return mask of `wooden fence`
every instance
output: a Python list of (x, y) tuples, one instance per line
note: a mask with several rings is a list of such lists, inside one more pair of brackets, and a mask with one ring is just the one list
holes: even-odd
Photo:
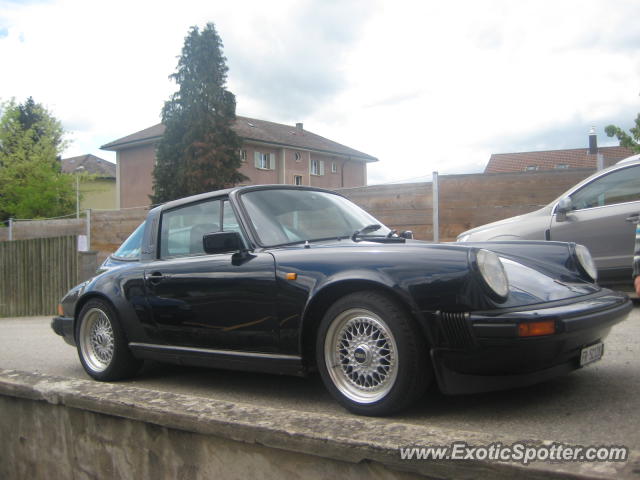
[(0, 317), (5, 317), (55, 314), (57, 305), (62, 296), (72, 287), (78, 283), (78, 265), (77, 242), (75, 235), (62, 237), (46, 238), (0, 242)]

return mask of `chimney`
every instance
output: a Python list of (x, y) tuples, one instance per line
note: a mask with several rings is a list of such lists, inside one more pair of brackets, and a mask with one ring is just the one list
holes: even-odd
[(604, 159), (602, 154), (598, 152), (597, 140), (597, 136), (595, 132), (595, 126), (592, 126), (589, 132), (589, 155), (596, 155), (596, 169), (601, 171), (604, 167)]
[(597, 140), (597, 136), (595, 132), (595, 126), (592, 126), (589, 132), (589, 153), (590, 155), (594, 155), (598, 153)]
[(301, 121), (300, 123), (296, 123), (296, 129), (300, 132), (304, 131), (303, 130), (303, 124)]

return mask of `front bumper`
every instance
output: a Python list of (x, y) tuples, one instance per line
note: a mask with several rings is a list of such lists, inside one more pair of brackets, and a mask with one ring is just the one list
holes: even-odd
[(51, 327), (56, 334), (62, 336), (66, 343), (73, 346), (76, 346), (74, 334), (74, 319), (71, 317), (67, 317), (57, 316), (52, 319), (51, 323)]
[[(633, 305), (626, 295), (605, 290), (603, 294), (564, 304), (548, 304), (543, 308), (524, 310), (511, 309), (467, 314), (436, 314), (435, 346), (430, 352), (435, 374), (441, 391), (448, 394), (476, 393), (529, 385), (563, 375), (580, 367), (580, 353), (583, 348), (603, 340), (608, 334), (612, 326), (625, 319)], [(553, 319), (556, 329), (556, 334), (534, 337), (518, 337), (518, 325), (523, 322), (535, 322)]]

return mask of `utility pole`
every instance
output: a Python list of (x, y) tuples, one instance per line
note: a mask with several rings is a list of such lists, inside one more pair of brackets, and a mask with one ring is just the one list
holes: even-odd
[(432, 190), (433, 196), (432, 205), (433, 221), (432, 219), (433, 231), (433, 243), (439, 243), (439, 193), (438, 172), (433, 170), (432, 179)]
[(85, 170), (84, 166), (80, 165), (74, 170), (76, 174), (76, 219), (79, 219), (80, 207), (80, 186), (79, 177), (81, 172)]

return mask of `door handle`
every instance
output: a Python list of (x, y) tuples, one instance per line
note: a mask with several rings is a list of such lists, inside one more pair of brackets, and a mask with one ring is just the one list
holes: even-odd
[(163, 279), (168, 278), (168, 275), (164, 275), (160, 272), (156, 271), (157, 272), (153, 272), (150, 274), (146, 275), (146, 280), (153, 285), (158, 285)]
[(640, 222), (640, 213), (637, 213), (630, 216), (625, 219), (626, 222), (636, 223), (636, 224)]

